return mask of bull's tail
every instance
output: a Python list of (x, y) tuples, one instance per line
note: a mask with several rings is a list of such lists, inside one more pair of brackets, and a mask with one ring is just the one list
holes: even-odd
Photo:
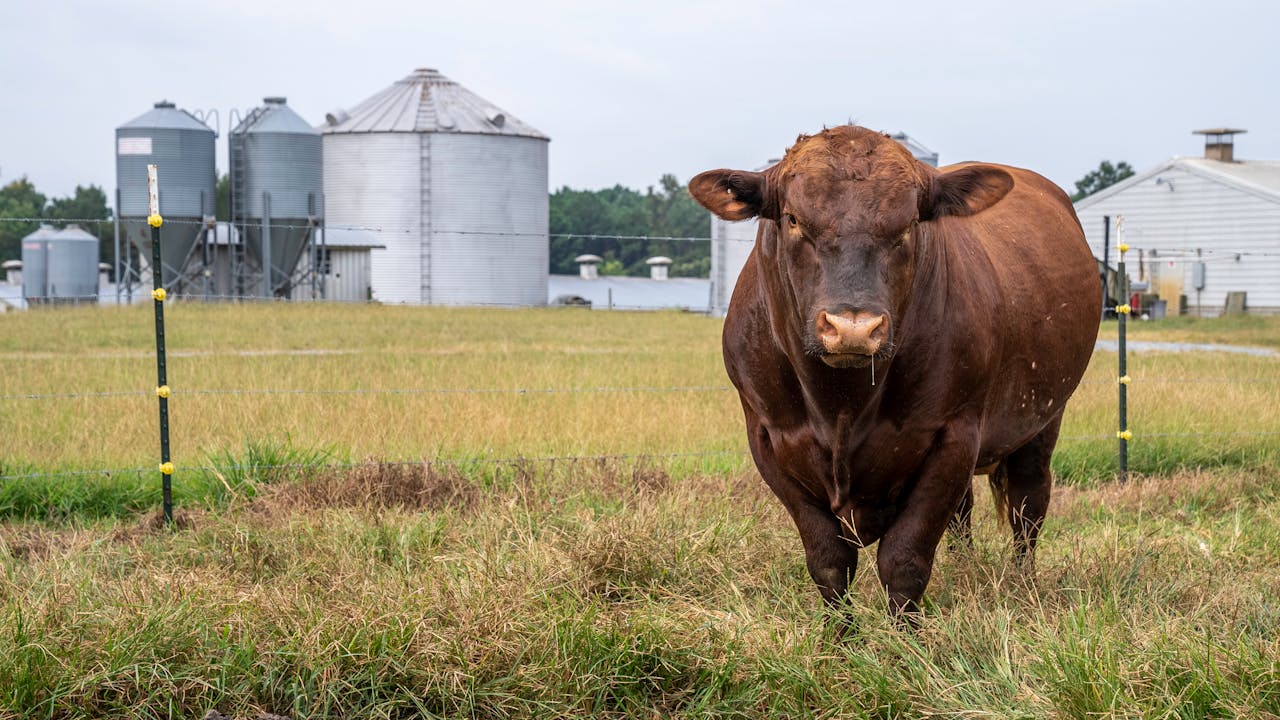
[(999, 517), (1006, 517), (1008, 513), (1008, 479), (1007, 458), (1000, 461), (992, 471), (988, 473), (987, 477), (996, 511)]

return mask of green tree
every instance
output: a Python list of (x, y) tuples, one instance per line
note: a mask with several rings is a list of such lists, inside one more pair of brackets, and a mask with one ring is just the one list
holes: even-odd
[(1113, 166), (1110, 161), (1105, 160), (1100, 163), (1098, 168), (1088, 173), (1081, 179), (1075, 182), (1077, 192), (1071, 196), (1073, 202), (1080, 200), (1133, 175), (1134, 171), (1128, 163), (1123, 161)]
[(674, 175), (666, 174), (661, 177), (657, 186), (651, 186), (643, 193), (620, 185), (596, 191), (561, 188), (550, 195), (550, 270), (559, 274), (573, 274), (578, 272), (572, 258), (585, 253), (595, 254), (605, 258), (600, 270), (636, 276), (648, 275), (649, 270), (644, 260), (656, 255), (665, 255), (672, 258), (671, 276), (707, 277), (710, 270), (710, 250), (708, 241), (593, 238), (580, 236), (595, 235), (627, 236), (637, 238), (707, 238), (709, 230), (709, 215), (692, 198)]
[(225, 221), (230, 219), (230, 184), (228, 174), (223, 174), (217, 180), (215, 190), (216, 205), (215, 210), (215, 215), (217, 219)]
[(22, 238), (34, 231), (39, 225), (39, 221), (23, 221), (19, 222), (6, 220), (12, 218), (42, 218), (46, 199), (24, 175), (0, 188), (0, 261), (21, 258), (20, 242)]

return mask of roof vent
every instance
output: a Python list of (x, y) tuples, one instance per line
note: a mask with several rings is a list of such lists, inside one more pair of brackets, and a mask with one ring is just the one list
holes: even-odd
[(1242, 134), (1248, 131), (1243, 129), (1227, 128), (1209, 128), (1211, 129), (1194, 130), (1193, 134), (1205, 135), (1205, 145), (1204, 158), (1224, 162), (1234, 162), (1233, 144), (1235, 134)]
[(574, 258), (574, 262), (578, 263), (581, 278), (590, 280), (598, 278), (598, 264), (602, 262), (603, 258), (597, 255), (589, 254), (583, 254)]
[(161, 109), (172, 109), (176, 107), (174, 103), (166, 100), (162, 100), (154, 104), (154, 108)]
[(650, 277), (654, 280), (667, 280), (669, 267), (673, 262), (671, 258), (664, 256), (654, 256), (645, 261), (650, 267), (651, 274)]
[(491, 109), (486, 114), (486, 118), (490, 124), (500, 129), (505, 123), (505, 114), (497, 110)]
[(264, 104), (271, 105), (286, 105), (286, 98), (282, 96), (270, 96), (268, 97), (264, 97), (263, 100)]
[(349, 118), (349, 114), (344, 110), (340, 108), (329, 112), (325, 116), (326, 123), (331, 126), (336, 126), (346, 122)]

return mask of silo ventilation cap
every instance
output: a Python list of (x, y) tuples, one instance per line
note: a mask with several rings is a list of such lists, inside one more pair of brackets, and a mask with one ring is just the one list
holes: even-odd
[(162, 109), (172, 109), (176, 107), (174, 103), (170, 101), (166, 100), (162, 100), (155, 103), (153, 108)]
[(270, 96), (268, 97), (264, 97), (263, 100), (264, 104), (273, 105), (286, 105), (286, 97), (282, 96)]
[(325, 115), (326, 123), (333, 127), (341, 124), (348, 120), (350, 116), (345, 110), (339, 108), (329, 112)]
[(495, 109), (490, 109), (486, 114), (486, 118), (488, 122), (498, 128), (502, 128), (505, 123), (505, 114)]

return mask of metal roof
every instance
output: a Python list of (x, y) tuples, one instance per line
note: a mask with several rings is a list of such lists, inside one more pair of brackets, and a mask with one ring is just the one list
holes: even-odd
[(506, 135), (550, 139), (545, 135), (433, 69), (421, 68), (348, 110), (337, 110), (326, 115), (326, 124), (318, 129), (323, 133), (432, 132)]
[(214, 133), (213, 130), (186, 111), (177, 109), (173, 103), (166, 101), (156, 102), (153, 109), (118, 127), (117, 129), (152, 129), (156, 128), (198, 130)]
[(232, 131), (233, 134), (250, 133), (289, 133), (309, 135), (318, 135), (318, 131), (286, 105), (286, 97), (267, 97), (263, 99), (264, 105), (251, 111)]
[(1242, 161), (1228, 162), (1197, 157), (1175, 157), (1147, 171), (1136, 174), (1076, 202), (1075, 207), (1079, 211), (1168, 170), (1176, 168), (1235, 187), (1271, 201), (1280, 203), (1280, 161)]
[(317, 244), (323, 242), (325, 246), (332, 248), (385, 248), (386, 244), (382, 240), (377, 232), (370, 230), (356, 228), (322, 227), (317, 230)]

